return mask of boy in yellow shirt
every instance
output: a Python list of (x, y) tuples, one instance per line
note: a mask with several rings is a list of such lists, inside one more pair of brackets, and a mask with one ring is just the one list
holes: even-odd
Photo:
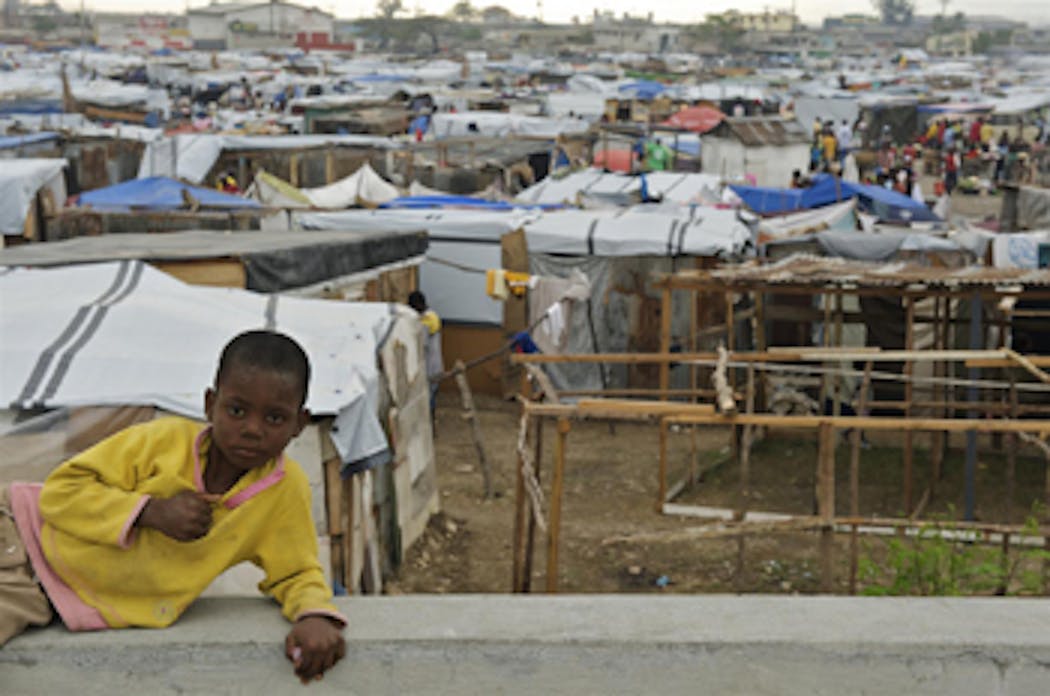
[(289, 337), (268, 331), (249, 331), (234, 338), (222, 351), (213, 387), (205, 391), (206, 428), (183, 418), (165, 418), (124, 429), (60, 465), (43, 484), (14, 484), (0, 491), (0, 536), (17, 543), (7, 547), (8, 563), (0, 556), (0, 645), (29, 625), (50, 622), (49, 600), (71, 631), (135, 626), (160, 627), (171, 625), (218, 574), (245, 560), (260, 566), (266, 574), (259, 590), (275, 598), (293, 625), (284, 648), (302, 682), (318, 679), (345, 654), (344, 617), (335, 609), (317, 557), (316, 537), (310, 511), (310, 491), (305, 472), (282, 452), (310, 418), (305, 406), (310, 369), (305, 351)]

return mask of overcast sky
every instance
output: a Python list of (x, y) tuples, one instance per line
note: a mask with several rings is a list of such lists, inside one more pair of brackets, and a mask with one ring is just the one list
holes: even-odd
[[(602, 0), (599, 4), (592, 0), (471, 0), (476, 7), (498, 4), (519, 15), (533, 17), (540, 14), (544, 20), (552, 22), (568, 22), (575, 16), (587, 22), (595, 7), (621, 14), (644, 15), (652, 11), (657, 21), (700, 22), (705, 14), (733, 8), (746, 12), (792, 8), (791, 2), (767, 2), (763, 0), (655, 0)], [(1050, 0), (1002, 0), (992, 3), (981, 0), (949, 0), (946, 11), (950, 14), (961, 11), (967, 14), (994, 14), (1038, 25), (1050, 23)], [(872, 3), (868, 0), (796, 0), (794, 8), (804, 23), (818, 24), (825, 15), (853, 12), (872, 13)], [(299, 4), (317, 6), (343, 19), (375, 15), (375, 0), (299, 0)], [(142, 0), (84, 0), (87, 10), (143, 12)], [(403, 0), (407, 9), (413, 11), (417, 8), (426, 13), (444, 14), (456, 0)], [(147, 5), (157, 12), (181, 12), (188, 5), (195, 7), (209, 4), (202, 0), (155, 0)], [(941, 11), (940, 0), (917, 0), (918, 14), (935, 14)], [(80, 4), (79, 0), (60, 0), (60, 4), (68, 9), (78, 9)]]

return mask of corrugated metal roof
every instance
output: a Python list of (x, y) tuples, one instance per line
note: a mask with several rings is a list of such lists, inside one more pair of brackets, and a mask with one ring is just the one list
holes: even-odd
[(970, 287), (1001, 287), (1005, 286), (1050, 287), (1050, 269), (997, 268), (981, 266), (968, 266), (961, 268), (932, 267), (906, 261), (878, 264), (841, 258), (796, 254), (775, 263), (763, 265), (745, 264), (704, 271), (683, 271), (672, 276), (672, 284), (678, 287), (694, 284), (734, 286), (757, 285), (861, 287), (905, 288), (911, 286), (935, 289), (958, 289)]
[(711, 131), (711, 135), (724, 138), (731, 137), (739, 140), (746, 146), (763, 146), (808, 143), (810, 136), (796, 120), (786, 120), (781, 117), (760, 117), (728, 118)]

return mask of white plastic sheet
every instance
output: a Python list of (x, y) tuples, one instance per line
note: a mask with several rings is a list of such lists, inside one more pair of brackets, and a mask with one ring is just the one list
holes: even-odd
[(212, 382), (219, 353), (230, 337), (248, 329), (272, 328), (296, 338), (311, 357), (312, 375), (307, 406), (317, 414), (337, 414), (337, 422), (351, 425), (332, 435), (341, 456), (347, 464), (384, 455), (388, 446), (377, 416), (378, 376), (375, 353), (389, 321), (389, 305), (339, 302), (266, 295), (241, 290), (188, 285), (139, 261), (66, 266), (54, 269), (7, 268), (0, 272), (0, 336), (0, 399), (21, 408), (89, 405), (150, 404), (194, 418), (203, 418), (203, 392)]
[(0, 167), (0, 232), (4, 235), (21, 235), (30, 206), (41, 187), (48, 186), (52, 191), (56, 205), (60, 207), (64, 205), (66, 196), (65, 183), (61, 172), (68, 163), (66, 159), (25, 158), (27, 159), (6, 159)]

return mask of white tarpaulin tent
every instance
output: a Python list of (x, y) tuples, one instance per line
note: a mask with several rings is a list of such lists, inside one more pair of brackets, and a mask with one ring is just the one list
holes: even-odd
[(297, 150), (328, 145), (368, 147), (379, 149), (397, 149), (401, 145), (385, 137), (362, 135), (290, 135), (268, 136), (240, 136), (213, 134), (181, 134), (149, 142), (144, 150), (137, 178), (164, 176), (182, 179), (191, 183), (201, 183), (224, 150), (277, 150), (286, 149)]
[(246, 193), (247, 196), (271, 207), (298, 209), (304, 208), (343, 209), (359, 205), (378, 205), (400, 197), (400, 191), (374, 171), (366, 161), (356, 172), (345, 178), (324, 187), (300, 189), (265, 171), (259, 171)]
[(549, 212), (524, 226), (530, 254), (562, 254), (605, 257), (651, 256), (714, 256), (740, 253), (751, 238), (750, 228), (738, 218), (736, 211), (709, 207), (664, 205), (639, 205), (627, 209), (613, 210), (569, 210)]
[(336, 414), (332, 438), (345, 464), (387, 458), (388, 445), (377, 415), (379, 380), (375, 355), (391, 321), (389, 305), (335, 302), (255, 293), (243, 290), (188, 285), (137, 260), (40, 269), (13, 267), (0, 269), (0, 336), (0, 400), (19, 408), (136, 404), (151, 405), (194, 418), (203, 418), (203, 391), (212, 383), (219, 353), (228, 340), (243, 330), (269, 328), (289, 334), (299, 341), (312, 360), (312, 375), (307, 406), (317, 415)]
[(587, 121), (571, 118), (553, 118), (487, 111), (472, 111), (452, 113), (437, 113), (432, 116), (431, 131), (437, 139), (473, 135), (478, 136), (501, 137), (509, 135), (526, 135), (552, 138), (563, 133), (583, 133), (591, 126)]
[(68, 162), (63, 158), (53, 159), (5, 159), (0, 167), (0, 235), (22, 235), (30, 205), (42, 187), (46, 187), (50, 190), (58, 207), (64, 206), (66, 197), (65, 181), (62, 173)]
[[(577, 194), (606, 195), (620, 195), (634, 193), (641, 189), (640, 176), (608, 172), (597, 167), (573, 172), (559, 178), (549, 176), (518, 194), (515, 200), (528, 204), (556, 204), (563, 203), (576, 204)], [(683, 204), (698, 201), (705, 197), (718, 200), (722, 186), (721, 179), (716, 175), (704, 173), (652, 172), (645, 175), (649, 195), (664, 200)]]
[(366, 162), (352, 175), (324, 187), (300, 189), (316, 208), (342, 209), (361, 204), (370, 204), (377, 205), (397, 198), (401, 195), (398, 189), (384, 179)]

